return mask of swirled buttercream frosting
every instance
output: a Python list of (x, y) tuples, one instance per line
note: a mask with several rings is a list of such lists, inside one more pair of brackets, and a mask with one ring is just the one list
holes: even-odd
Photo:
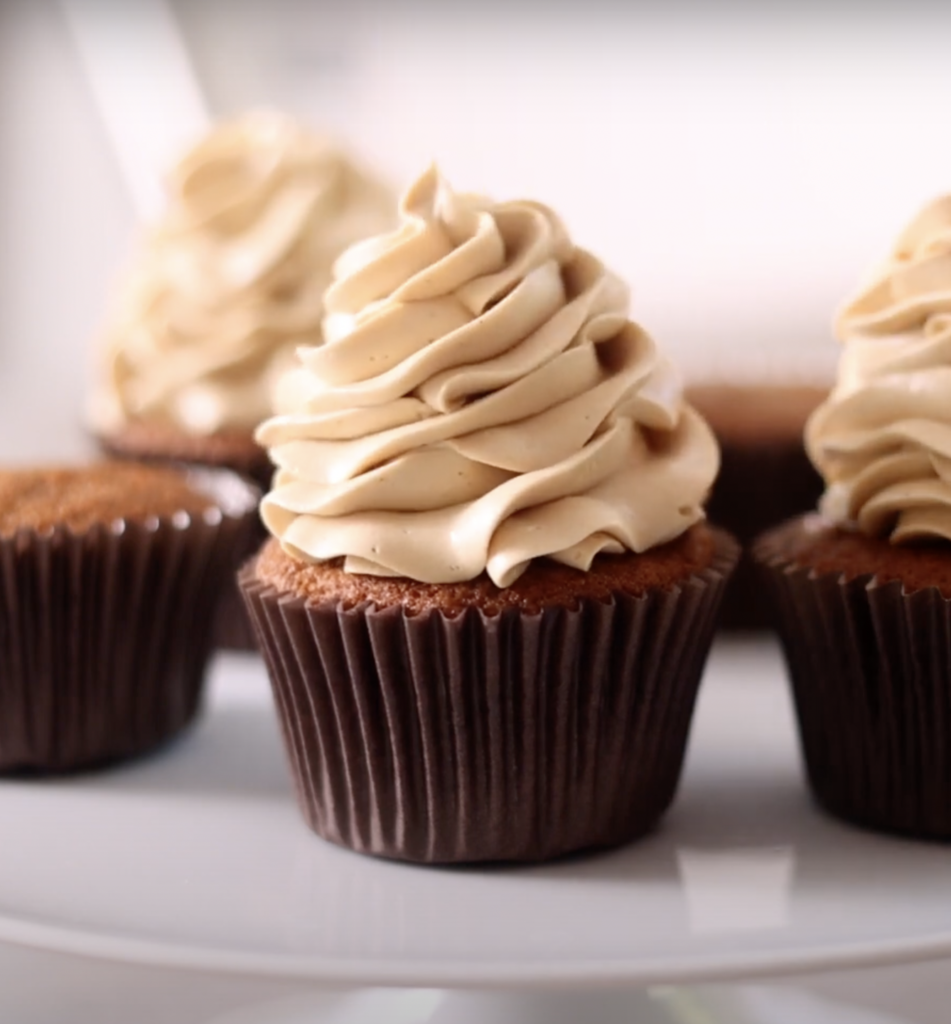
[(262, 111), (222, 124), (187, 154), (169, 176), (167, 213), (145, 235), (108, 327), (100, 382), (89, 408), (93, 428), (104, 433), (119, 431), (129, 421), (158, 422), (197, 436), (224, 431), (251, 431), (273, 411), (271, 390), (275, 379), (292, 362), (295, 346), (319, 344), (324, 292), (330, 283), (333, 261), (350, 244), (396, 224), (396, 200), (385, 187), (362, 172), (342, 152), (289, 117)]
[(545, 205), (529, 201), (501, 202), (454, 192), (433, 167), (411, 186), (401, 201), (401, 224), (395, 231), (357, 244), (339, 257), (325, 302), (324, 346), (300, 348), (300, 365), (282, 380), (277, 413), (256, 432), (279, 471), (261, 506), (265, 524), (291, 556), (316, 562), (339, 559), (350, 572), (407, 577), (424, 583), (453, 583), (487, 575), (501, 588), (513, 583), (533, 559), (547, 557), (585, 571), (598, 553), (641, 552), (674, 539), (703, 517), (702, 505), (718, 468), (718, 448), (705, 422), (683, 402), (679, 377), (645, 331), (628, 319), (629, 291), (598, 259), (572, 243), (560, 219)]
[(901, 235), (889, 259), (862, 291), (844, 307), (837, 320), (837, 333), (844, 344), (836, 386), (825, 403), (818, 408), (807, 425), (806, 442), (810, 456), (828, 484), (820, 509), (836, 523), (897, 542), (951, 537), (951, 195), (928, 205)]

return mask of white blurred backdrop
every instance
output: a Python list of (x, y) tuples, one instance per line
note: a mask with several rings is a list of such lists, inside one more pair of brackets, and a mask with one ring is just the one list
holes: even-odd
[[(335, 4), (292, 0), (179, 0), (173, 4), (210, 105), (217, 115), (261, 105), (279, 105), (342, 137), (400, 187), (435, 157), (456, 186), (509, 198), (522, 193), (550, 202), (564, 215), (576, 239), (613, 264), (634, 286), (634, 315), (676, 356), (688, 378), (823, 378), (832, 373), (837, 352), (828, 327), (834, 307), (878, 258), (921, 202), (951, 187), (951, 133), (946, 130), (951, 68), (945, 54), (951, 11), (938, 5), (687, 3), (646, 4), (498, 2), (456, 4), (403, 0), (351, 0)], [(0, 458), (72, 455), (84, 448), (80, 419), (90, 350), (114, 274), (129, 250), (135, 225), (133, 208), (56, 0), (6, 0), (0, 14)]]

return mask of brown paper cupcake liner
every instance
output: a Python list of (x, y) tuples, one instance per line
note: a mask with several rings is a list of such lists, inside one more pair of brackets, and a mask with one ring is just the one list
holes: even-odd
[(242, 550), (255, 516), (256, 493), (229, 472), (191, 472), (193, 483), (220, 503), (200, 517), (182, 513), (141, 522), (121, 520), (76, 534), (63, 526), (43, 533), (25, 529), (0, 539), (0, 770), (71, 771), (146, 752), (181, 730), (197, 714), (205, 666), (211, 651), (211, 626), (222, 588), (230, 581), (236, 550)]
[(668, 807), (679, 779), (695, 697), (725, 582), (738, 556), (738, 546), (720, 533), (712, 565), (672, 589), (634, 598), (620, 593), (608, 603), (588, 600), (530, 615), (511, 608), (490, 617), (473, 608), (453, 618), (436, 609), (413, 617), (400, 608), (309, 603), (259, 583), (252, 561), (239, 579), (268, 667), (301, 809), (308, 824), (322, 837), (361, 852), (420, 862), (537, 861), (582, 849), (618, 845), (649, 830)]
[[(265, 450), (252, 442), (238, 443), (231, 439), (199, 436), (138, 424), (122, 433), (98, 435), (96, 439), (100, 449), (112, 458), (163, 464), (171, 463), (229, 470), (241, 476), (263, 491), (269, 488), (274, 469)], [(231, 580), (222, 591), (221, 601), (212, 625), (213, 648), (256, 652), (257, 646), (253, 629), (237, 584)], [(267, 536), (261, 521), (256, 521), (246, 544), (237, 552), (233, 568), (234, 573), (261, 547)]]
[(951, 838), (951, 602), (933, 587), (905, 594), (901, 582), (878, 583), (870, 574), (847, 579), (836, 573), (820, 575), (789, 564), (766, 537), (754, 551), (774, 606), (792, 685), (808, 779), (816, 800), (834, 815), (863, 826), (925, 838)]

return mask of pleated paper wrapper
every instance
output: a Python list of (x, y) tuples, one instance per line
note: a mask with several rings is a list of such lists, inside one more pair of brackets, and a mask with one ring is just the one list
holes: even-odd
[[(273, 468), (264, 450), (251, 448), (243, 458), (230, 457), (226, 462), (207, 460), (207, 439), (182, 433), (178, 446), (163, 453), (148, 449), (140, 444), (128, 444), (122, 435), (98, 435), (96, 439), (101, 450), (110, 457), (161, 464), (184, 464), (199, 467), (227, 469), (249, 481), (263, 492), (269, 489)], [(233, 581), (223, 589), (220, 603), (212, 627), (214, 648), (244, 651), (257, 650), (255, 637), (242, 597)], [(268, 536), (263, 526), (257, 519), (244, 545), (235, 553), (234, 572), (261, 547)]]
[(615, 846), (650, 830), (670, 804), (678, 782), (698, 684), (711, 641), (724, 584), (739, 555), (730, 537), (717, 533), (717, 551), (710, 567), (671, 589), (636, 598), (620, 594), (608, 602), (581, 600), (575, 608), (550, 608), (536, 615), (511, 608), (491, 617), (471, 608), (452, 618), (437, 610), (410, 616), (402, 608), (309, 603), (266, 586), (257, 579), (253, 561), (239, 577), (269, 671), (299, 801), (305, 820), (323, 838), (361, 852), (424, 863), (543, 860), (582, 849)]
[(232, 581), (235, 553), (245, 549), (256, 514), (256, 492), (233, 475), (219, 470), (189, 473), (195, 487), (219, 503), (202, 515), (176, 514), (143, 522), (121, 520), (76, 534), (61, 526), (43, 533), (25, 529), (0, 539), (0, 771), (62, 772), (91, 767), (147, 752), (183, 729), (198, 711), (206, 663), (212, 650), (211, 627), (222, 590)]
[(951, 603), (934, 587), (906, 594), (900, 581), (880, 583), (868, 574), (847, 580), (837, 573), (818, 575), (787, 563), (767, 535), (755, 550), (764, 584), (773, 602), (791, 681), (809, 783), (817, 800), (835, 816), (871, 828), (926, 838), (951, 838)]

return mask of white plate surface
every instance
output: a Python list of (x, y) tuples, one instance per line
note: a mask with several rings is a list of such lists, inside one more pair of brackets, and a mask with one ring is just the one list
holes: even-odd
[(159, 755), (122, 770), (55, 783), (10, 781), (0, 784), (0, 938), (51, 949), (146, 963), (353, 983), (415, 985), (569, 985), (695, 981), (908, 960), (951, 954), (951, 851), (946, 847), (870, 835), (839, 824), (815, 810), (803, 788), (791, 714), (778, 651), (770, 643), (718, 645), (705, 678), (681, 792), (659, 832), (618, 852), (527, 869), (471, 870), (414, 868), (361, 857), (326, 844), (308, 832), (298, 815), (287, 778), (263, 669), (252, 657), (224, 656), (215, 665), (211, 705), (200, 727)]

